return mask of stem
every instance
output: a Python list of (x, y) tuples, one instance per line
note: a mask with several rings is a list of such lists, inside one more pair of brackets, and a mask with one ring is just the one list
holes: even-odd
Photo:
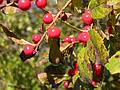
[(66, 21), (63, 21), (63, 23), (64, 23), (70, 27), (76, 30), (76, 31), (80, 31), (83, 32), (85, 30), (80, 29), (75, 26), (72, 25)]

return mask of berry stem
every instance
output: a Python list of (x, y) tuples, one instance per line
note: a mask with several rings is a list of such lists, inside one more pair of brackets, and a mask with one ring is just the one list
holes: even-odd
[(80, 29), (75, 26), (71, 25), (70, 23), (66, 21), (61, 21), (70, 27), (77, 31), (79, 31), (83, 32), (85, 30)]
[(100, 58), (98, 49), (95, 47), (94, 47), (96, 59), (96, 63), (99, 64), (100, 62)]

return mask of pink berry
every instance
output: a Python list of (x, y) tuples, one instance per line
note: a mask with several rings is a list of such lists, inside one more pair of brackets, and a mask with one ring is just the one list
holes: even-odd
[(64, 88), (68, 88), (69, 84), (69, 83), (66, 79), (64, 82)]
[(32, 41), (36, 44), (40, 41), (41, 37), (42, 36), (38, 34), (34, 34), (33, 36), (32, 34)]
[(35, 3), (37, 7), (41, 9), (46, 7), (47, 1), (48, 0), (36, 0)]
[(84, 30), (90, 30), (90, 26), (89, 25), (85, 25), (87, 26), (84, 26)]
[(93, 68), (96, 76), (99, 77), (101, 76), (102, 72), (102, 65), (100, 64), (96, 64), (98, 63), (94, 64)]
[(32, 55), (34, 51), (34, 46), (27, 44), (26, 46), (25, 44), (24, 50), (24, 54), (28, 56)]
[(75, 43), (76, 41), (76, 37), (71, 37), (70, 39), (72, 43)]
[(78, 36), (78, 41), (80, 42), (87, 43), (87, 42), (90, 38), (89, 33), (87, 32), (81, 32), (83, 33), (79, 33)]
[(47, 13), (42, 17), (44, 18), (42, 18), (44, 23), (46, 24), (50, 24), (53, 20), (52, 14), (51, 13)]
[(29, 9), (31, 6), (31, 1), (29, 0), (19, 0), (18, 3), (18, 7), (22, 10), (24, 11)]
[(91, 85), (95, 87), (96, 85), (96, 81), (92, 80), (91, 84), (93, 84)]
[(93, 19), (90, 13), (83, 13), (82, 17), (82, 21), (86, 24), (91, 24), (93, 20)]
[(70, 36), (65, 36), (64, 38), (64, 42), (66, 42), (70, 43), (71, 41), (71, 40)]
[(91, 14), (90, 10), (86, 9), (84, 13), (88, 13)]
[(0, 4), (2, 4), (3, 0), (0, 0)]
[(48, 31), (48, 37), (51, 38), (59, 38), (60, 36), (61, 30), (57, 27), (51, 27), (53, 28), (49, 28)]

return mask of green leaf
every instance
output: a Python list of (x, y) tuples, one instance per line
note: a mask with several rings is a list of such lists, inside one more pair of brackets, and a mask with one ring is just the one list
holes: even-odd
[(73, 76), (72, 79), (73, 84), (75, 84), (76, 80), (79, 78), (79, 74), (77, 74)]
[(79, 65), (80, 75), (80, 77), (81, 81), (82, 81), (88, 84), (90, 81), (91, 79), (92, 81), (92, 73), (89, 68), (90, 63), (88, 59), (87, 61), (85, 58), (85, 54), (86, 48), (84, 47), (82, 48), (78, 48), (78, 53), (77, 58), (78, 56), (78, 61), (77, 61)]
[(113, 9), (120, 9), (120, 2), (118, 3), (114, 5), (113, 4)]
[(99, 55), (99, 57), (102, 63), (105, 64), (107, 63), (107, 60), (109, 56), (109, 54), (105, 46), (102, 38), (96, 30), (93, 29), (89, 31), (90, 37), (91, 40), (95, 48), (97, 48)]
[(120, 0), (110, 0), (106, 3), (109, 5), (114, 5), (118, 3), (120, 3)]
[(102, 4), (108, 1), (106, 0), (96, 0), (100, 3), (98, 4)]
[(120, 51), (118, 51), (117, 53), (116, 51), (116, 55), (115, 53), (109, 60), (109, 64), (108, 62), (105, 66), (110, 72), (112, 74), (120, 73)]
[(98, 0), (91, 0), (89, 3), (89, 8), (92, 9), (95, 7), (99, 5), (100, 4), (96, 1)]
[(94, 8), (93, 8), (91, 12), (92, 12), (92, 17), (95, 19), (100, 19), (108, 15), (112, 10), (112, 8), (107, 6), (107, 5), (102, 4), (98, 6)]
[(86, 50), (85, 53), (85, 59), (88, 60), (92, 61), (94, 64), (96, 60), (95, 57), (94, 45), (93, 45), (92, 41), (89, 41), (87, 44)]

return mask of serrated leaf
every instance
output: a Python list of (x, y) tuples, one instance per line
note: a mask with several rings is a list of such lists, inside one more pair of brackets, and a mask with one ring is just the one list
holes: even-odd
[(120, 0), (108, 0), (107, 4), (110, 5), (114, 5), (120, 2)]
[(75, 84), (76, 80), (79, 78), (79, 74), (77, 74), (73, 76), (72, 79), (73, 84)]
[(109, 56), (109, 54), (105, 46), (102, 38), (96, 30), (93, 29), (89, 31), (90, 37), (91, 40), (95, 48), (97, 48), (97, 49), (99, 53), (99, 57), (102, 63), (105, 64), (107, 63), (107, 60)]
[(89, 68), (90, 63), (88, 59), (87, 61), (85, 58), (85, 54), (86, 48), (84, 47), (82, 48), (78, 48), (78, 52), (77, 59), (78, 57), (77, 63), (79, 64), (80, 76), (81, 81), (82, 81), (88, 84), (92, 78), (92, 73)]
[(93, 41), (89, 41), (87, 44), (86, 50), (85, 53), (85, 59), (88, 60), (93, 61), (91, 62), (95, 63), (95, 59), (96, 61), (95, 56), (94, 46), (92, 42)]
[(109, 64), (108, 62), (105, 66), (110, 72), (112, 74), (120, 73), (120, 51), (118, 51), (117, 53), (116, 51), (116, 55), (115, 53), (109, 60)]
[(108, 1), (106, 0), (96, 0), (100, 3), (98, 4), (102, 4)]
[(92, 12), (92, 17), (95, 19), (100, 19), (108, 15), (112, 10), (112, 8), (106, 5), (102, 4), (92, 9), (91, 14)]
[(2, 24), (0, 24), (0, 28), (1, 26), (2, 28), (5, 33), (11, 40), (17, 44), (24, 45), (25, 44), (29, 44), (27, 43), (32, 44), (30, 43), (27, 41), (26, 41), (23, 39), (18, 38), (8, 27)]

